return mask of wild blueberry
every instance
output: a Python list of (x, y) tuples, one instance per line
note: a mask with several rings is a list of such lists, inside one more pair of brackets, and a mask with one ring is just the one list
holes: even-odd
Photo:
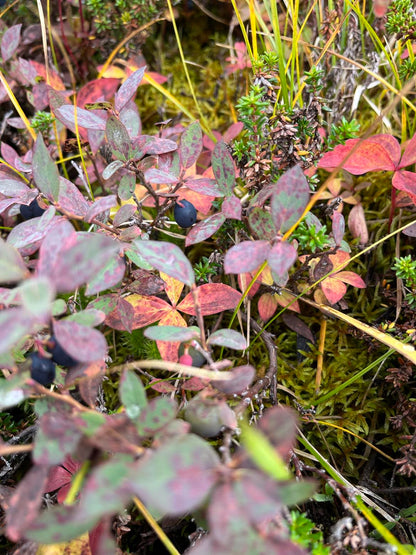
[(76, 366), (79, 362), (66, 352), (61, 346), (56, 339), (55, 336), (51, 336), (47, 346), (49, 351), (52, 355), (52, 360), (57, 364), (64, 367), (69, 368)]
[(193, 204), (186, 200), (187, 199), (182, 199), (175, 204), (174, 211), (174, 218), (176, 222), (180, 227), (184, 228), (188, 228), (192, 226), (196, 222), (197, 216), (197, 212)]
[(20, 213), (23, 219), (25, 220), (29, 220), (33, 218), (42, 216), (42, 215), (45, 211), (45, 209), (41, 208), (38, 203), (36, 198), (28, 205), (20, 205)]
[(55, 363), (50, 359), (41, 356), (37, 351), (28, 355), (31, 360), (31, 375), (32, 379), (36, 381), (40, 384), (46, 387), (52, 384), (55, 378)]

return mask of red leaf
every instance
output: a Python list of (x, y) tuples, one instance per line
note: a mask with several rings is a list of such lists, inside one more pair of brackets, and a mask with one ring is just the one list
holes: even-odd
[[(218, 313), (230, 309), (234, 309), (237, 305), (241, 298), (241, 293), (240, 293), (228, 285), (215, 283), (207, 283), (197, 288), (197, 294), (202, 314), (205, 316)], [(190, 315), (196, 315), (192, 293), (189, 293), (177, 307), (178, 310)]]
[[(238, 274), (238, 283), (241, 290), (244, 293), (248, 287), (252, 280), (255, 274), (249, 273)], [(259, 289), (261, 285), (261, 276), (260, 276), (253, 285), (250, 290), (248, 294), (248, 298), (253, 298)]]
[(360, 288), (365, 288), (366, 286), (365, 282), (363, 280), (359, 275), (354, 272), (350, 271), (339, 271), (335, 276), (331, 276), (355, 287)]
[[(319, 162), (318, 167), (331, 171), (340, 166), (353, 175), (360, 175), (372, 171), (379, 171), (384, 170), (391, 171), (395, 171), (395, 164), (386, 148), (377, 142), (370, 139), (365, 140), (355, 139), (351, 139), (346, 141), (345, 145), (337, 145), (334, 150), (326, 153)], [(347, 156), (358, 143), (358, 145), (347, 161), (343, 162)]]
[(77, 97), (77, 103), (81, 108), (85, 108), (85, 104), (111, 100), (113, 98), (120, 81), (118, 78), (102, 78), (90, 81), (79, 90)]
[[(180, 342), (156, 341), (159, 351), (163, 360), (167, 361), (178, 362), (178, 353)], [(186, 327), (187, 325), (185, 321), (181, 315), (175, 310), (172, 310), (160, 319), (159, 325), (170, 325), (177, 326)]]
[(393, 176), (392, 183), (395, 188), (406, 192), (414, 203), (416, 204), (416, 173), (404, 170), (396, 171)]
[(411, 165), (416, 163), (416, 133), (408, 142), (406, 146), (405, 150), (398, 166), (398, 169)]
[(321, 282), (321, 287), (326, 297), (331, 304), (334, 304), (343, 298), (347, 290), (347, 286), (340, 280), (336, 279), (336, 277), (329, 277)]
[(258, 240), (260, 241), (244, 241), (234, 246), (228, 250), (225, 256), (224, 265), (225, 274), (232, 273), (236, 274), (253, 271), (253, 270), (257, 269), (260, 264), (265, 261), (269, 254), (271, 247), (268, 241)]
[(275, 298), (275, 296), (269, 293), (265, 293), (258, 299), (258, 309), (260, 317), (263, 321), (263, 322), (267, 322), (274, 314), (276, 310), (278, 304)]
[[(134, 314), (131, 325), (131, 329), (137, 329), (154, 323), (160, 319), (164, 314), (173, 310), (172, 306), (165, 301), (156, 297), (133, 294), (125, 298), (125, 301), (133, 306)], [(124, 331), (126, 329), (119, 314), (119, 310), (117, 308), (108, 314), (106, 320), (106, 324), (115, 329)]]
[(359, 203), (352, 208), (349, 214), (348, 219), (348, 227), (351, 233), (354, 238), (359, 238), (360, 244), (364, 245), (368, 242), (369, 238), (368, 230), (365, 218), (364, 210), (361, 203)]
[(226, 198), (222, 205), (222, 213), (228, 218), (232, 219), (241, 220), (241, 216), (242, 210), (241, 201), (236, 196), (232, 195), (232, 196)]

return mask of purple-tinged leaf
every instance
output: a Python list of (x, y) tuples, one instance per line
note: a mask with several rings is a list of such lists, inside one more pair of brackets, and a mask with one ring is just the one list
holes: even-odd
[(241, 201), (235, 195), (231, 195), (225, 199), (223, 203), (221, 208), (222, 212), (227, 218), (232, 219), (241, 220), (241, 216), (242, 210)]
[(166, 172), (154, 168), (150, 168), (144, 172), (144, 176), (146, 181), (150, 183), (157, 184), (174, 184), (178, 182), (178, 177), (168, 172)]
[(53, 323), (54, 334), (57, 340), (67, 353), (75, 359), (81, 362), (93, 362), (105, 358), (108, 350), (106, 339), (99, 331), (68, 320), (60, 320)]
[(280, 241), (273, 246), (270, 251), (267, 258), (268, 263), (272, 270), (279, 278), (283, 279), (289, 270), (295, 262), (297, 258), (297, 252), (295, 248), (290, 244), (286, 242)]
[(116, 93), (115, 96), (115, 109), (119, 112), (136, 96), (137, 89), (141, 82), (143, 78), (145, 72), (146, 66), (140, 68), (130, 75), (124, 82)]
[(185, 186), (194, 191), (204, 195), (217, 197), (221, 197), (225, 194), (214, 179), (203, 177), (189, 178), (184, 183)]
[(48, 233), (44, 239), (39, 250), (39, 254), (37, 268), (37, 274), (48, 276), (55, 265), (58, 264), (58, 258), (60, 255), (60, 251), (65, 249), (70, 245), (76, 243), (77, 236), (74, 228), (70, 222), (66, 219), (63, 218), (55, 224), (53, 233)]
[(151, 155), (162, 155), (172, 153), (177, 150), (178, 146), (174, 141), (167, 139), (163, 139), (158, 137), (143, 135), (136, 139), (135, 146), (140, 146), (144, 154)]
[(335, 211), (332, 215), (331, 220), (332, 218), (332, 231), (336, 246), (340, 246), (345, 232), (345, 220), (343, 215), (339, 212)]
[(225, 427), (234, 430), (237, 428), (237, 423), (236, 416), (233, 410), (229, 407), (225, 401), (207, 397), (201, 392), (189, 402), (185, 410), (184, 416), (185, 420), (191, 424), (191, 428), (194, 433), (206, 438), (217, 436)]
[(174, 401), (165, 397), (158, 397), (149, 401), (147, 405), (143, 409), (135, 422), (136, 428), (140, 436), (147, 436), (152, 435), (166, 426), (174, 420), (177, 412), (177, 406)]
[(15, 52), (19, 44), (20, 40), (20, 33), (22, 24), (17, 24), (7, 29), (3, 35), (1, 42), (1, 54), (3, 59), (3, 63), (11, 58)]
[(1, 155), (4, 160), (10, 165), (15, 168), (16, 161), (19, 157), (17, 153), (14, 148), (13, 148), (9, 145), (7, 143), (1, 142)]
[(121, 200), (129, 200), (132, 196), (134, 192), (136, 183), (136, 177), (131, 171), (121, 177), (118, 188), (117, 193)]
[(301, 319), (291, 312), (286, 311), (282, 315), (282, 319), (287, 326), (293, 331), (299, 335), (307, 339), (310, 343), (315, 344), (315, 339), (313, 334), (309, 327), (304, 323)]
[(117, 211), (113, 218), (113, 226), (117, 227), (127, 222), (132, 218), (135, 213), (137, 209), (136, 205), (128, 204), (123, 204)]
[(33, 155), (32, 168), (34, 180), (39, 190), (52, 202), (58, 200), (59, 192), (59, 173), (56, 165), (53, 161), (45, 145), (41, 134), (39, 134), (33, 148)]
[(162, 325), (160, 326), (154, 326), (147, 328), (144, 332), (145, 337), (149, 339), (160, 341), (164, 341), (181, 342), (189, 341), (198, 337), (199, 333), (195, 329), (191, 328), (186, 328), (178, 326), (166, 326)]
[(135, 241), (134, 246), (134, 250), (156, 269), (163, 272), (188, 286), (194, 285), (195, 279), (194, 272), (191, 264), (183, 252), (178, 246), (172, 243), (150, 240), (152, 241)]
[(113, 115), (112, 115), (107, 119), (106, 128), (106, 136), (111, 150), (114, 157), (124, 161), (128, 159), (131, 140), (126, 128), (120, 120)]
[(271, 241), (276, 237), (277, 231), (273, 221), (272, 215), (268, 212), (261, 208), (256, 205), (249, 213), (248, 222), (251, 230), (257, 239), (263, 239)]
[(240, 394), (248, 388), (252, 382), (256, 373), (254, 367), (250, 365), (234, 367), (229, 373), (233, 376), (228, 380), (212, 380), (210, 384), (220, 391), (228, 395)]
[[(78, 107), (76, 111), (76, 116), (77, 122), (79, 127), (83, 127), (87, 129), (98, 130), (104, 131), (106, 126), (106, 121), (92, 112), (83, 109)], [(61, 116), (63, 118), (63, 122), (65, 123), (69, 122), (73, 128), (75, 125), (75, 110), (73, 104), (66, 104), (59, 107), (56, 111), (57, 116)]]
[(61, 176), (60, 175), (59, 184), (59, 193), (57, 207), (70, 216), (73, 215), (79, 217), (84, 217), (89, 207), (89, 204), (77, 187), (72, 182)]
[(142, 129), (142, 125), (140, 115), (138, 109), (136, 105), (133, 101), (126, 104), (119, 114), (120, 121), (123, 123), (126, 128), (131, 139), (133, 139), (139, 136)]
[[(361, 245), (367, 244), (369, 239), (369, 234), (364, 211), (363, 207), (361, 203), (353, 206), (348, 216), (348, 227), (351, 233), (354, 238), (358, 238)], [(404, 234), (408, 234), (409, 228), (403, 231)]]
[(82, 435), (75, 424), (69, 417), (69, 415), (51, 411), (42, 415), (38, 422), (38, 427), (32, 455), (33, 460), (36, 464), (49, 465), (56, 465), (60, 463), (65, 459), (66, 455), (74, 451)]
[(272, 194), (271, 207), (271, 212), (276, 229), (284, 233), (300, 218), (307, 205), (310, 198), (310, 189), (306, 178), (300, 166), (294, 166), (281, 177), (276, 184)]
[(211, 160), (213, 172), (219, 186), (223, 191), (225, 196), (231, 195), (235, 186), (235, 178), (236, 172), (233, 160), (229, 151), (226, 145), (223, 141), (219, 141), (215, 146), (212, 156), (212, 160)]
[(121, 160), (114, 160), (103, 170), (102, 175), (103, 179), (106, 180), (110, 179), (119, 169), (125, 166), (125, 163)]
[[(50, 221), (41, 220), (46, 213), (46, 211), (42, 217), (35, 218), (23, 222), (14, 227), (7, 237), (7, 243), (13, 246), (19, 250), (22, 256), (26, 256), (34, 253), (38, 249), (40, 241), (43, 239), (48, 232), (61, 218), (56, 216)], [(53, 212), (53, 207), (48, 208)]]
[(0, 239), (0, 283), (14, 283), (22, 280), (30, 274), (20, 254), (14, 247), (7, 243), (2, 239)]
[(405, 170), (401, 170), (394, 173), (392, 181), (393, 186), (397, 189), (404, 191), (408, 194), (414, 203), (416, 204), (416, 173)]
[[(416, 133), (407, 143), (406, 147), (399, 164), (397, 169), (400, 169), (405, 167), (416, 163)], [(397, 140), (392, 137), (395, 141)]]
[(217, 454), (209, 444), (197, 436), (191, 434), (178, 437), (165, 443), (158, 449), (147, 457), (140, 459), (135, 465), (135, 471), (132, 475), (131, 482), (132, 491), (146, 504), (164, 513), (176, 515), (186, 513), (201, 505), (217, 481), (217, 469), (219, 462)]
[(36, 465), (31, 468), (20, 482), (15, 492), (9, 501), (9, 506), (6, 515), (6, 535), (11, 541), (16, 542), (20, 540), (25, 534), (28, 527), (38, 518), (38, 514), (42, 504), (44, 491), (46, 484), (49, 471), (48, 466), (44, 465), (40, 466)]
[(210, 335), (207, 341), (208, 345), (217, 345), (233, 349), (239, 350), (243, 350), (247, 348), (246, 340), (243, 335), (236, 331), (231, 329), (220, 329)]
[(115, 256), (108, 261), (107, 265), (102, 268), (88, 283), (85, 292), (87, 296), (95, 294), (115, 286), (123, 279), (126, 267), (124, 260), (119, 256)]
[(117, 205), (117, 199), (116, 195), (109, 195), (99, 199), (92, 204), (89, 208), (84, 218), (86, 222), (91, 223), (96, 217), (98, 215), (112, 208)]
[(26, 184), (26, 183), (19, 179), (3, 172), (0, 172), (0, 193), (8, 197), (22, 197), (28, 194), (31, 190)]
[(190, 168), (197, 160), (202, 151), (202, 131), (198, 120), (188, 126), (181, 136), (180, 143), (179, 154), (182, 166), (185, 169)]
[(194, 226), (187, 235), (185, 243), (185, 246), (189, 246), (203, 241), (208, 238), (212, 236), (215, 232), (219, 230), (223, 223), (225, 222), (226, 218), (222, 213), (219, 213), (209, 217)]
[(132, 420), (135, 420), (140, 414), (147, 404), (146, 393), (141, 380), (133, 371), (124, 371), (121, 377), (119, 392), (121, 401), (125, 408), (127, 416)]
[(238, 274), (255, 270), (267, 259), (271, 248), (269, 241), (260, 240), (258, 241), (244, 241), (234, 246), (226, 252), (224, 263), (224, 270), (226, 274), (231, 273)]
[(118, 256), (119, 245), (110, 238), (104, 235), (90, 233), (85, 235), (78, 232), (74, 245), (72, 237), (64, 249), (60, 250), (54, 265), (47, 270), (45, 270), (59, 292), (71, 292), (81, 285), (90, 281), (95, 277), (97, 273), (104, 269), (111, 259)]

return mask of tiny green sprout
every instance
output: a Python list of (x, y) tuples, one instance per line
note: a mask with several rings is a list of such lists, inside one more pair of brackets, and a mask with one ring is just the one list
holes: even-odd
[(415, 17), (415, 13), (412, 0), (393, 0), (389, 7), (386, 18), (386, 31), (390, 34), (398, 34), (400, 38), (408, 39), (414, 36), (416, 24)]
[(208, 283), (213, 276), (217, 275), (221, 268), (221, 266), (218, 262), (214, 261), (210, 261), (210, 259), (204, 256), (200, 259), (202, 260), (196, 264), (195, 263), (194, 269), (196, 280), (199, 282)]
[(34, 130), (38, 133), (42, 133), (42, 135), (47, 136), (49, 133), (55, 119), (51, 113), (43, 111), (37, 111), (31, 121), (31, 125)]
[(306, 548), (313, 555), (329, 555), (330, 551), (330, 547), (323, 546), (323, 535), (321, 531), (317, 529), (316, 525), (308, 518), (305, 513), (301, 513), (297, 511), (291, 511), (291, 515), (290, 532), (291, 540)]
[(305, 82), (315, 95), (322, 89), (324, 85), (323, 78), (325, 74), (325, 71), (313, 65), (309, 72), (305, 72), (306, 77)]
[(406, 289), (406, 294), (405, 298), (411, 308), (416, 308), (416, 260), (412, 260), (411, 255), (404, 256), (406, 257), (395, 258), (395, 263), (392, 267), (393, 271), (395, 271), (397, 277), (403, 280), (405, 289)]
[(314, 253), (323, 249), (330, 244), (328, 233), (326, 233), (327, 229), (324, 224), (318, 231), (314, 225), (308, 226), (305, 222), (301, 222), (293, 234), (293, 237), (298, 240), (300, 246), (304, 251)]
[(333, 148), (339, 144), (344, 144), (346, 140), (357, 137), (358, 133), (360, 129), (360, 125), (357, 120), (353, 119), (349, 121), (343, 116), (340, 123), (336, 125), (332, 124), (328, 137), (327, 142), (329, 148)]
[(406, 81), (410, 79), (416, 75), (416, 59), (412, 60), (409, 58), (402, 61), (398, 71), (400, 79), (405, 82)]

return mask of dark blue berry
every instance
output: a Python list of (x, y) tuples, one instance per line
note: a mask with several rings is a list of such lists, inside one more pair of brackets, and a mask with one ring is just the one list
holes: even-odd
[(37, 352), (35, 352), (28, 355), (31, 360), (31, 378), (36, 381), (40, 384), (46, 387), (52, 384), (55, 378), (55, 364), (51, 359), (43, 357)]
[(186, 200), (182, 199), (175, 204), (174, 211), (174, 218), (176, 222), (180, 227), (184, 228), (188, 228), (192, 226), (196, 222), (197, 216), (197, 212), (193, 204)]
[(23, 219), (25, 220), (29, 220), (33, 218), (42, 216), (42, 215), (45, 211), (45, 209), (41, 208), (38, 203), (36, 198), (28, 205), (20, 205), (20, 213)]
[(54, 336), (51, 337), (48, 343), (48, 350), (52, 355), (52, 360), (59, 365), (67, 368), (71, 368), (76, 366), (79, 362), (70, 355), (63, 349)]

